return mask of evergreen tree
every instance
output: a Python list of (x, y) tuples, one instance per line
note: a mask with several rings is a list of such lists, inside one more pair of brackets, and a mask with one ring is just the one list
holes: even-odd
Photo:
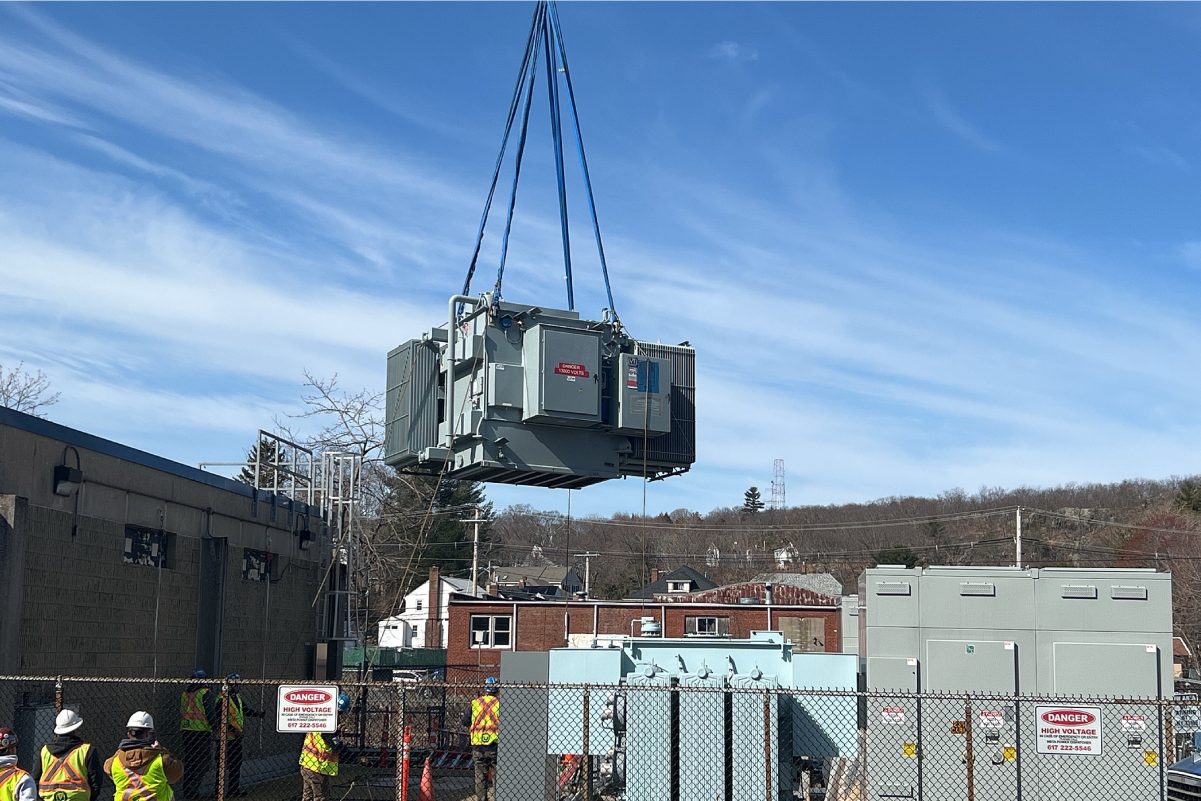
[(270, 489), (273, 485), (275, 471), (269, 465), (278, 459), (277, 446), (275, 440), (263, 440), (253, 446), (247, 453), (246, 464), (236, 476), (236, 480), (255, 487), (255, 474), (254, 463), (259, 457), (260, 446), (262, 448), (262, 462), (260, 466), (258, 484), (258, 489)]
[(1174, 504), (1178, 509), (1196, 512), (1201, 512), (1201, 485), (1192, 480), (1185, 480), (1180, 486), (1175, 498)]
[(761, 498), (761, 494), (757, 487), (751, 486), (744, 494), (744, 502), (743, 509), (744, 513), (751, 514), (757, 513), (763, 509), (765, 505)]

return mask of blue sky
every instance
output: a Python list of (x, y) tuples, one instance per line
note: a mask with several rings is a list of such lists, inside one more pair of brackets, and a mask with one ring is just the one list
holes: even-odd
[[(1043, 485), (1197, 473), (1201, 384), (1201, 10), (1186, 4), (566, 4), (560, 7), (619, 312), (637, 337), (694, 343), (699, 355), (699, 463), (690, 475), (650, 486), (650, 511), (738, 504), (747, 485), (768, 486), (774, 457), (787, 460), (789, 503), (829, 503), (965, 487)], [(463, 279), (533, 6), (526, 4), (142, 4), (0, 5), (0, 363), (44, 370), (64, 396), (51, 419), (186, 462), (238, 459), (258, 427), (297, 409), (304, 368), (353, 388), (382, 386), (384, 353), (437, 321)], [(505, 284), (508, 300), (551, 304), (564, 295), (545, 103), (536, 105)], [(619, 481), (573, 494), (576, 512), (636, 511), (642, 502), (639, 482)], [(578, 308), (596, 315), (604, 304), (593, 247), (582, 226), (575, 235)], [(496, 487), (494, 501), (563, 509), (565, 492)], [(477, 288), (492, 282), (497, 244), (489, 240)], [(569, 174), (574, 219), (586, 223), (577, 175)]]

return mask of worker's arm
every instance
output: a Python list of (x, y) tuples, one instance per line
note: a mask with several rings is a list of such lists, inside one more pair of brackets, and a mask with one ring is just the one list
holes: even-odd
[(37, 784), (31, 775), (25, 775), (17, 782), (15, 790), (15, 801), (38, 801)]
[(168, 784), (174, 784), (182, 778), (184, 771), (184, 766), (182, 761), (163, 750), (162, 753), (162, 762), (165, 776)]
[(42, 776), (43, 766), (41, 752), (39, 752), (37, 757), (33, 764), (32, 768), (29, 772), (36, 784), (39, 784)]
[(104, 779), (104, 775), (96, 747), (94, 745), (88, 749), (88, 754), (85, 762), (85, 766), (87, 771), (87, 778), (91, 794), (91, 798), (95, 801), (99, 800)]
[(220, 723), (220, 707), (217, 695), (210, 691), (203, 694), (202, 704), (207, 721), (213, 731), (218, 731)]
[(109, 758), (104, 762), (103, 767), (104, 773), (108, 775), (111, 779), (112, 773), (113, 761), (118, 757), (115, 753), (114, 756)]

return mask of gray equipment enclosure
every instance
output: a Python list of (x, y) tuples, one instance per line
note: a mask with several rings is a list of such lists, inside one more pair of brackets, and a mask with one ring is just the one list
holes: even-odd
[[(448, 327), (438, 327), (388, 353), (385, 463), (409, 473), (444, 474), (449, 478), (559, 488), (578, 488), (626, 475), (657, 479), (686, 472), (695, 460), (695, 352), (689, 345), (665, 345), (635, 341), (614, 321), (585, 321), (575, 312), (502, 302), (493, 308), (489, 294), (478, 297), (456, 296), (451, 299)], [(475, 306), (456, 318), (456, 305)]]

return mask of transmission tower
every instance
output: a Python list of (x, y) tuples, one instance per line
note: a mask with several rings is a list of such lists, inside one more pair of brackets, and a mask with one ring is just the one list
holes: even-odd
[(785, 488), (785, 468), (783, 459), (775, 459), (773, 466), (773, 479), (771, 485), (771, 499), (769, 505), (770, 509), (782, 510), (786, 507)]

